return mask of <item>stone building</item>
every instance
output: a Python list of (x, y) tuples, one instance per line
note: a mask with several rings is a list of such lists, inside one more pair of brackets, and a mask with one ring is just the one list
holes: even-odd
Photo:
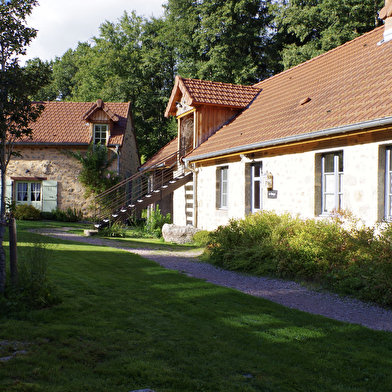
[(99, 99), (95, 103), (85, 102), (44, 102), (45, 109), (36, 123), (32, 124), (33, 134), (32, 139), (26, 139), (15, 144), (15, 150), (21, 152), (21, 157), (12, 157), (7, 170), (7, 185), (6, 196), (20, 204), (30, 204), (43, 211), (50, 211), (56, 208), (64, 210), (70, 207), (80, 209), (86, 217), (92, 213), (89, 209), (91, 202), (84, 197), (85, 190), (78, 180), (78, 175), (82, 166), (73, 158), (64, 154), (64, 150), (85, 153), (91, 143), (98, 143), (104, 144), (108, 147), (110, 157), (115, 153), (116, 158), (111, 169), (117, 173), (121, 178), (126, 178), (135, 173), (140, 165), (140, 159), (136, 139), (130, 103), (105, 103)]
[[(392, 218), (392, 47), (392, 8), (390, 0), (379, 14), (386, 24), (328, 52), (252, 86), (243, 86), (177, 77), (165, 114), (176, 116), (178, 123), (178, 137), (143, 166), (146, 171), (158, 168), (157, 161), (164, 162), (164, 156), (172, 153), (175, 144), (180, 156), (176, 170), (181, 166), (190, 173), (187, 184), (172, 188), (173, 223), (211, 230), (228, 223), (231, 218), (241, 218), (261, 210), (273, 210), (279, 213), (288, 212), (308, 218), (326, 218), (335, 210), (349, 210), (368, 224)], [(191, 151), (180, 152), (186, 146), (190, 146)]]
[(180, 226), (189, 225), (208, 230), (227, 224), (231, 218), (239, 218), (263, 210), (271, 210), (281, 213), (289, 212), (305, 218), (323, 219), (337, 210), (348, 210), (369, 225), (379, 221), (392, 219), (392, 82), (392, 1), (388, 0), (378, 15), (386, 24), (341, 46), (252, 86), (245, 86), (177, 77), (165, 114), (176, 117), (178, 125), (178, 136), (144, 164), (140, 169), (140, 176), (132, 180), (142, 182), (139, 193), (124, 202), (120, 200), (113, 218), (120, 219), (160, 202), (166, 211), (172, 211), (173, 223)]

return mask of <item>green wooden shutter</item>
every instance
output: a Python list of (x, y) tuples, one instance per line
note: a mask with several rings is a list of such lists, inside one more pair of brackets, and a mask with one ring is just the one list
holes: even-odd
[(47, 180), (49, 181), (42, 181), (42, 211), (45, 212), (49, 212), (57, 208), (57, 181), (51, 181)]
[(10, 202), (13, 199), (12, 194), (12, 189), (13, 181), (11, 180), (6, 180), (6, 192), (5, 196), (7, 200), (8, 198)]

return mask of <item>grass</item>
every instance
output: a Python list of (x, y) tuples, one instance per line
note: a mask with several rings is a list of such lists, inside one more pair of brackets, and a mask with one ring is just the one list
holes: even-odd
[[(12, 355), (17, 345), (27, 352), (0, 363), (0, 391), (73, 391), (128, 391), (149, 388), (159, 392), (234, 391), (392, 391), (392, 333), (371, 330), (357, 325), (348, 324), (286, 308), (280, 305), (162, 268), (155, 263), (124, 251), (45, 237), (53, 246), (53, 259), (50, 266), (50, 277), (59, 287), (63, 303), (49, 309), (20, 313), (6, 319), (0, 319), (0, 357)], [(37, 240), (40, 236), (26, 231), (27, 227), (44, 223), (18, 223), (18, 240), (20, 249)]]

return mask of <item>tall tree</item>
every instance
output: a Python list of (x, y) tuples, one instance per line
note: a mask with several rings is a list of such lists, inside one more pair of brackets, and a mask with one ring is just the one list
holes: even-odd
[(188, 0), (169, 0), (166, 6), (166, 19), (172, 31), (172, 36), (178, 52), (178, 71), (182, 76), (243, 84), (253, 83), (271, 75), (273, 71), (272, 57), (270, 53), (272, 38), (270, 7), (272, 0), (204, 0), (200, 1)]
[(38, 105), (33, 105), (30, 99), (30, 95), (35, 94), (48, 80), (50, 70), (39, 61), (26, 68), (20, 68), (18, 60), (18, 56), (25, 54), (26, 47), (36, 35), (36, 30), (26, 26), (26, 18), (31, 12), (34, 6), (38, 5), (38, 0), (12, 0), (4, 1), (0, 2), (0, 163), (1, 185), (0, 212), (0, 293), (4, 292), (5, 286), (5, 255), (3, 245), (6, 221), (5, 206), (6, 172), (11, 156), (18, 154), (14, 150), (14, 143), (23, 138), (31, 136), (32, 131), (30, 127), (31, 122), (36, 121), (43, 108)]
[(377, 13), (383, 4), (383, 0), (290, 0), (277, 2), (275, 18), (277, 33), (277, 40), (281, 46), (282, 64), (285, 70), (301, 63), (342, 44), (372, 29), (378, 25)]
[(100, 26), (100, 33), (98, 37), (93, 37), (93, 45), (86, 43), (79, 43), (75, 50), (68, 50), (61, 58), (57, 58), (51, 64), (53, 75), (51, 84), (43, 89), (36, 95), (36, 99), (50, 100), (57, 99), (73, 101), (94, 101), (99, 98), (105, 101), (131, 101), (137, 137), (141, 154), (148, 158), (170, 140), (174, 134), (173, 122), (164, 117), (164, 113), (174, 81), (176, 60), (175, 55), (170, 43), (170, 37), (165, 22), (161, 19), (146, 20), (133, 13), (129, 14), (125, 12), (116, 24), (107, 21)]

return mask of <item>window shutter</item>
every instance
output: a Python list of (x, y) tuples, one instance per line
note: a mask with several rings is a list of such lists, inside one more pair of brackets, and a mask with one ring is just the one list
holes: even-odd
[(219, 209), (221, 206), (221, 197), (220, 199), (221, 192), (220, 175), (220, 168), (216, 168), (216, 205), (216, 209)]
[(46, 180), (48, 181), (42, 181), (42, 211), (45, 212), (49, 212), (57, 208), (57, 181), (52, 181)]
[(13, 181), (11, 180), (6, 180), (6, 195), (5, 193), (6, 200), (9, 199), (11, 201), (13, 199), (12, 194), (12, 189)]

